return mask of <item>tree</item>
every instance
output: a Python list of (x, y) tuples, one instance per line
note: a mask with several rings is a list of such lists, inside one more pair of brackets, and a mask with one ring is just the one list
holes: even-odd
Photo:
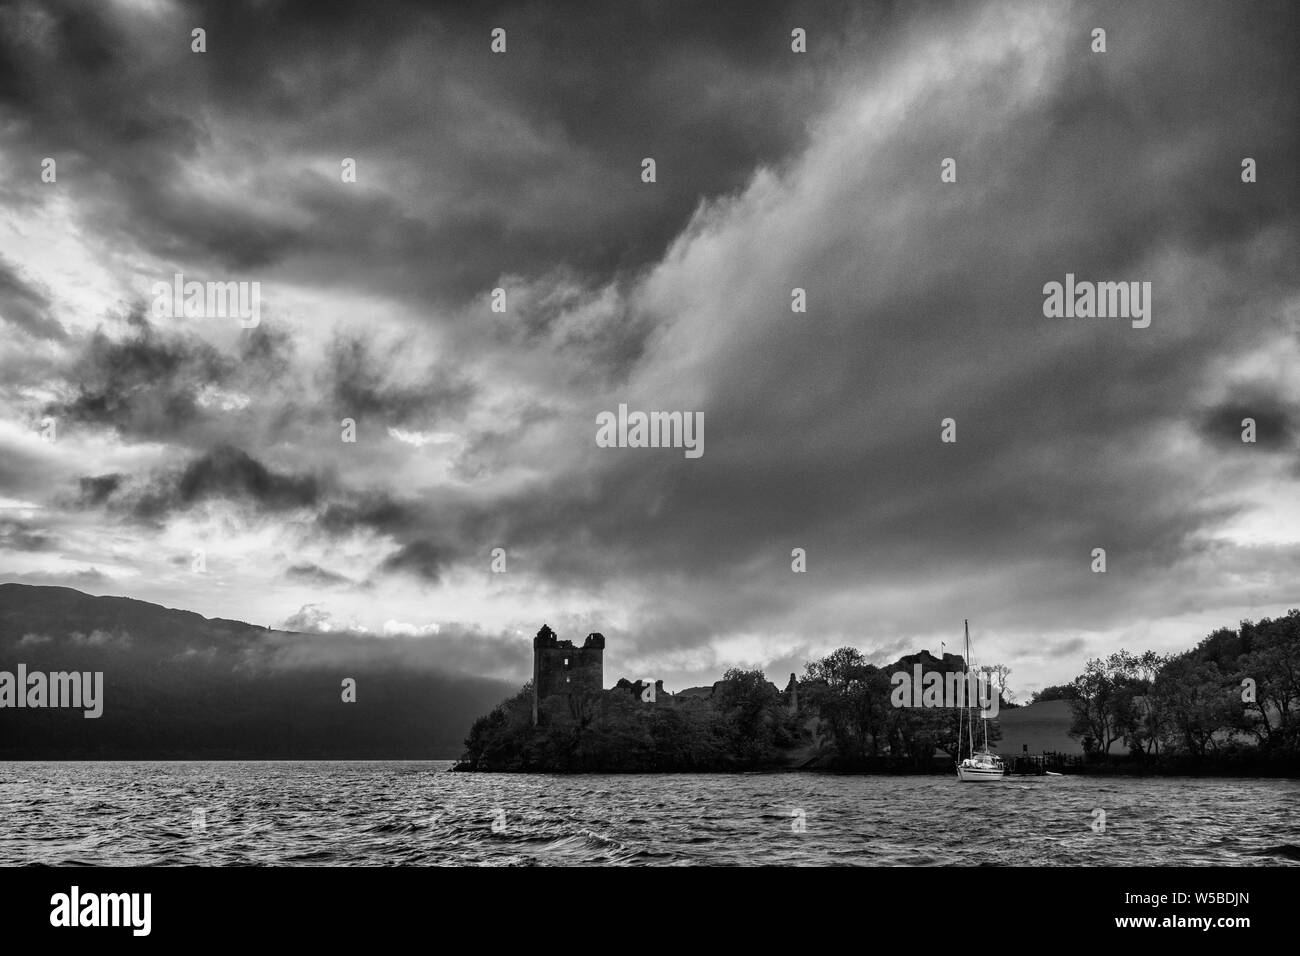
[(1153, 691), (1155, 681), (1171, 657), (1148, 649), (1139, 656), (1130, 658), (1127, 663), (1130, 679), (1141, 687), (1141, 696), (1136, 699), (1139, 712), (1139, 720), (1131, 730), (1130, 746), (1141, 753), (1158, 755), (1164, 731), (1164, 718), (1163, 711)]
[(1009, 677), (1012, 672), (1010, 667), (1000, 663), (981, 666), (979, 669), (993, 685), (997, 687), (1002, 698), (1008, 701), (1013, 700), (1013, 695), (1009, 692), (1008, 683)]
[(1106, 657), (1105, 668), (1111, 682), (1110, 711), (1115, 728), (1133, 753), (1143, 756), (1159, 747), (1159, 710), (1154, 705), (1151, 693), (1152, 684), (1161, 669), (1164, 659), (1150, 650), (1138, 656), (1122, 649)]
[(716, 695), (716, 706), (730, 726), (732, 751), (742, 762), (758, 762), (772, 758), (775, 747), (779, 702), (777, 692), (760, 669), (748, 670), (733, 667), (724, 674), (722, 684)]
[(1071, 701), (1073, 719), (1069, 733), (1073, 737), (1092, 736), (1100, 753), (1107, 755), (1113, 742), (1123, 736), (1129, 719), (1126, 709), (1131, 706), (1131, 698), (1127, 701), (1121, 696), (1119, 679), (1107, 662), (1100, 659), (1092, 659), (1087, 662), (1084, 672), (1071, 682), (1074, 696)]
[(1262, 747), (1275, 751), (1300, 752), (1300, 647), (1300, 610), (1291, 609), (1286, 616), (1275, 620), (1263, 619), (1256, 624), (1243, 622), (1241, 628), (1242, 652), (1232, 671), (1239, 698), (1243, 680), (1254, 681), (1254, 701), (1243, 701), (1243, 715), (1238, 724), (1254, 735)]
[[(878, 692), (882, 684), (876, 677), (879, 673), (856, 648), (842, 647), (819, 659), (806, 664), (806, 680), (814, 684), (821, 683), (824, 688), (813, 695), (819, 716), (827, 725), (838, 752), (844, 756), (865, 756), (870, 739), (872, 753), (878, 753), (878, 738), (883, 728), (883, 710), (881, 704), (871, 700), (873, 691)], [(888, 681), (886, 677), (884, 681), (886, 704)]]
[(1167, 741), (1184, 752), (1197, 757), (1204, 756), (1207, 750), (1217, 749), (1219, 734), (1230, 731), (1239, 713), (1239, 706), (1234, 703), (1234, 690), (1215, 662), (1196, 659), (1193, 655), (1183, 655), (1166, 664), (1154, 684), (1153, 693), (1166, 718), (1164, 732)]

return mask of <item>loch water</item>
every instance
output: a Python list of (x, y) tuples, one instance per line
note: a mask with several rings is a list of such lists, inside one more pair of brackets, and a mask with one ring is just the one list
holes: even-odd
[(947, 776), (872, 776), (793, 773), (557, 776), (453, 773), (439, 761), (249, 762), (0, 762), (0, 865), (987, 865), (1297, 865), (1300, 861), (1300, 781), (1209, 778), (1030, 777), (967, 785)]

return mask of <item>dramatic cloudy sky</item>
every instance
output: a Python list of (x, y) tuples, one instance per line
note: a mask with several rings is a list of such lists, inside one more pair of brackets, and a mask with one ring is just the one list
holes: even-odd
[[(811, 656), (851, 643), (881, 662), (921, 647), (954, 649), (969, 617), (979, 659), (1009, 663), (1019, 692), (1073, 677), (1088, 657), (1120, 648), (1182, 650), (1214, 628), (1300, 605), (1300, 188), (1296, 187), (1300, 13), (1280, 3), (595, 3), (588, 8), (478, 3), (474, 13), (403, 4), (111, 2), (67, 5), (19, 1), (0, 8), (0, 577), (136, 598), (287, 629), (427, 636), (455, 668), (518, 679), (529, 671), (529, 637), (546, 620), (565, 637), (607, 634), (607, 677), (663, 676), (670, 688), (715, 680), (728, 665), (761, 665), (780, 681)], [(1116, 319), (1045, 319), (1042, 286), (1070, 272), (1083, 279), (1151, 281), (1155, 308), (1147, 330)], [(179, 271), (194, 280), (261, 282), (262, 324), (151, 316), (149, 287)], [(596, 415), (619, 406), (704, 412), (706, 453), (596, 447)], [(490, 53), (491, 28), (507, 29), (507, 53)], [(1258, 443), (1239, 441), (1244, 416), (1258, 420)], [(792, 28), (808, 30), (808, 53), (790, 52)], [(808, 313), (790, 312), (794, 286), (807, 289)], [(957, 160), (957, 184), (939, 182), (944, 157)], [(1090, 52), (1092, 28), (1107, 29), (1107, 53)], [(356, 158), (358, 182), (340, 182), (342, 158)], [(943, 418), (957, 419), (957, 443), (939, 441)], [(207, 53), (190, 52), (192, 28), (207, 30)], [(1241, 182), (1242, 158), (1257, 160), (1258, 183)], [(794, 547), (807, 549), (808, 573), (791, 573)], [(489, 571), (495, 547), (507, 549), (507, 574)], [(1095, 547), (1107, 549), (1108, 573), (1090, 572)], [(41, 182), (42, 158), (57, 160), (57, 183)], [(641, 182), (642, 158), (656, 159), (658, 182)], [(341, 442), (341, 419), (356, 419), (357, 443)], [(507, 289), (507, 313), (490, 311), (495, 286)]]

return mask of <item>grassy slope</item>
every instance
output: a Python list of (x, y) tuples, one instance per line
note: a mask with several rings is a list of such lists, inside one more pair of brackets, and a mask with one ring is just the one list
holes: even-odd
[(1008, 755), (1020, 753), (1023, 745), (1028, 745), (1028, 751), (1032, 756), (1047, 751), (1082, 754), (1082, 747), (1078, 740), (1069, 737), (1070, 711), (1068, 702), (1060, 700), (1048, 701), (1019, 708), (1001, 710), (998, 717), (1003, 739), (993, 748), (1001, 753)]

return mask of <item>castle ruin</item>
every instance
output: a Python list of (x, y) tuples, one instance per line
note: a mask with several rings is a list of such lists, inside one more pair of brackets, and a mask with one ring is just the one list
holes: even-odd
[(544, 624), (533, 640), (534, 655), (532, 720), (534, 725), (538, 724), (540, 702), (554, 694), (570, 697), (600, 694), (603, 688), (603, 653), (606, 638), (600, 633), (589, 633), (581, 647), (577, 647), (569, 640), (560, 641), (554, 631)]

